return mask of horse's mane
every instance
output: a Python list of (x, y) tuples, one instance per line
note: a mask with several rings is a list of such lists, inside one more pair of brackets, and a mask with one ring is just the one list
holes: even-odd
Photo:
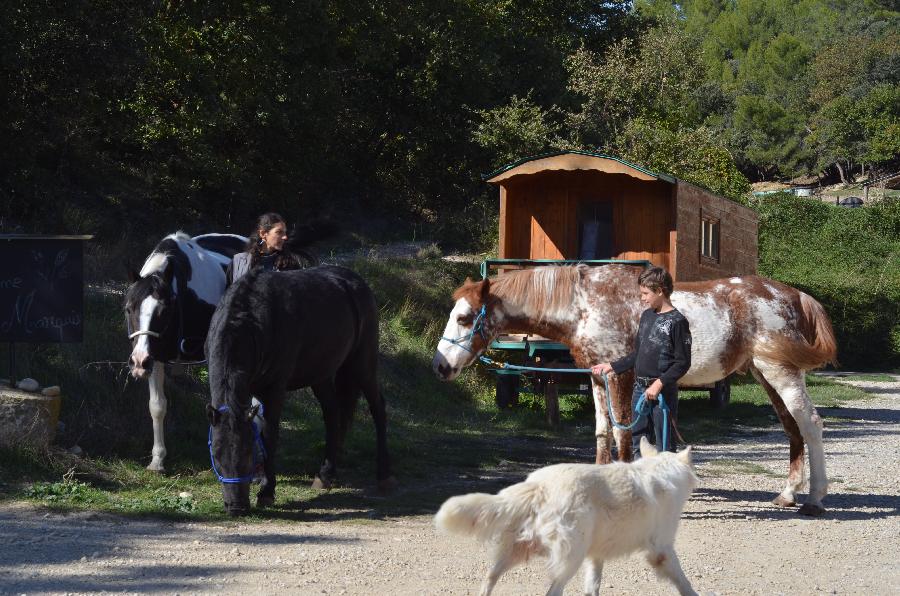
[(251, 297), (257, 284), (257, 279), (264, 270), (260, 268), (249, 271), (233, 284), (226, 292), (219, 307), (227, 313), (224, 325), (222, 337), (225, 349), (229, 348), (239, 336), (241, 331), (257, 323), (256, 310), (253, 306)]
[(165, 283), (159, 275), (155, 274), (151, 274), (140, 279), (131, 284), (126, 291), (124, 305), (126, 309), (130, 305), (140, 304), (145, 298), (155, 293), (160, 293), (165, 286)]
[[(229, 287), (222, 298), (213, 319), (214, 323), (218, 317), (221, 323), (211, 326), (206, 345), (206, 353), (208, 360), (214, 357), (224, 359), (221, 363), (229, 373), (238, 372), (231, 361), (243, 343), (249, 342), (253, 344), (249, 352), (260, 357), (256, 348), (259, 329), (258, 317), (252, 303), (253, 291), (257, 284), (257, 279), (262, 270), (258, 269), (250, 271)], [(230, 373), (221, 376), (222, 390), (227, 395), (231, 395), (235, 380)], [(246, 408), (250, 403), (228, 403), (231, 408)], [(210, 343), (215, 329), (217, 342), (214, 355)]]
[(191, 237), (182, 231), (178, 231), (163, 238), (155, 247), (143, 264), (139, 274), (144, 278), (152, 274), (160, 271), (167, 260), (171, 255), (168, 245), (175, 243), (180, 248), (183, 243), (190, 241)]
[[(524, 311), (541, 319), (562, 314), (570, 309), (575, 296), (575, 289), (580, 279), (580, 275), (576, 267), (568, 266), (546, 266), (536, 268), (513, 271), (490, 278), (490, 289), (491, 293), (516, 305)], [(465, 286), (456, 292), (461, 292)]]

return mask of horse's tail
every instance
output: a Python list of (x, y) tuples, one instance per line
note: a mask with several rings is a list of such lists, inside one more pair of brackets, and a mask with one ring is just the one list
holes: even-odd
[(533, 533), (536, 512), (545, 499), (543, 488), (540, 484), (526, 481), (506, 488), (496, 495), (476, 493), (452, 497), (443, 504), (433, 520), (439, 529), (453, 533), (474, 535), (479, 541), (488, 541), (505, 532), (509, 532), (518, 536), (527, 536)]
[(800, 309), (798, 325), (801, 337), (778, 336), (768, 343), (761, 351), (761, 356), (775, 361), (788, 363), (801, 370), (811, 370), (830, 364), (837, 365), (837, 344), (830, 318), (820, 303), (804, 292), (800, 292)]

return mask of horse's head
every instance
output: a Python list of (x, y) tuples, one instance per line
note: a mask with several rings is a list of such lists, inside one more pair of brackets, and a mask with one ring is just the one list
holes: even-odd
[(165, 274), (172, 269), (168, 267), (160, 272), (150, 274), (143, 277), (132, 275), (133, 282), (126, 293), (125, 306), (126, 325), (133, 348), (128, 364), (134, 378), (143, 378), (151, 371), (154, 361), (166, 361), (177, 357), (177, 335), (174, 331), (177, 307), (172, 275)]
[(256, 467), (262, 464), (265, 454), (258, 424), (260, 408), (258, 401), (248, 407), (234, 408), (224, 405), (217, 407), (207, 405), (207, 413), (210, 425), (209, 438), (209, 445), (212, 469), (222, 484), (224, 507), (228, 515), (247, 515), (250, 511), (249, 488), (256, 472)]
[(500, 299), (490, 294), (490, 281), (486, 279), (477, 283), (469, 279), (454, 293), (455, 305), (450, 315), (432, 363), (432, 367), (438, 378), (449, 381), (455, 379), (465, 367), (473, 363), (484, 351), (497, 334)]

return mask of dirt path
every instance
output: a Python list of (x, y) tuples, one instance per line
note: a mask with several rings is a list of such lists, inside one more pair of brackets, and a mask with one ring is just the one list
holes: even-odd
[[(417, 516), (375, 520), (360, 517), (309, 522), (217, 523), (176, 523), (151, 519), (136, 520), (94, 513), (57, 514), (16, 503), (0, 511), (0, 593), (138, 592), (344, 594), (475, 594), (486, 565), (486, 550), (466, 538), (436, 535), (429, 516)], [(696, 451), (701, 485), (687, 505), (676, 547), (688, 577), (702, 594), (900, 594), (900, 489), (897, 482), (900, 457), (900, 377), (897, 382), (851, 382), (876, 395), (875, 399), (819, 410), (826, 419), (826, 451), (831, 487), (826, 517), (812, 520), (770, 505), (769, 500), (781, 489), (787, 466), (787, 446), (782, 432), (774, 427), (749, 432), (736, 443), (704, 446)], [(642, 559), (636, 556), (607, 563), (603, 587), (607, 594), (672, 594), (675, 590), (655, 579)], [(547, 587), (540, 558), (505, 575), (495, 594), (543, 594)], [(581, 573), (565, 594), (580, 594)], [(522, 470), (509, 471), (509, 483), (522, 479)]]

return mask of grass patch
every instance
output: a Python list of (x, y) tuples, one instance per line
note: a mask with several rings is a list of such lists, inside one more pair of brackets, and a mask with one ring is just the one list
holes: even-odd
[(883, 373), (863, 373), (861, 374), (857, 374), (847, 375), (842, 378), (846, 380), (853, 381), (891, 382), (898, 382), (898, 378), (892, 375)]

